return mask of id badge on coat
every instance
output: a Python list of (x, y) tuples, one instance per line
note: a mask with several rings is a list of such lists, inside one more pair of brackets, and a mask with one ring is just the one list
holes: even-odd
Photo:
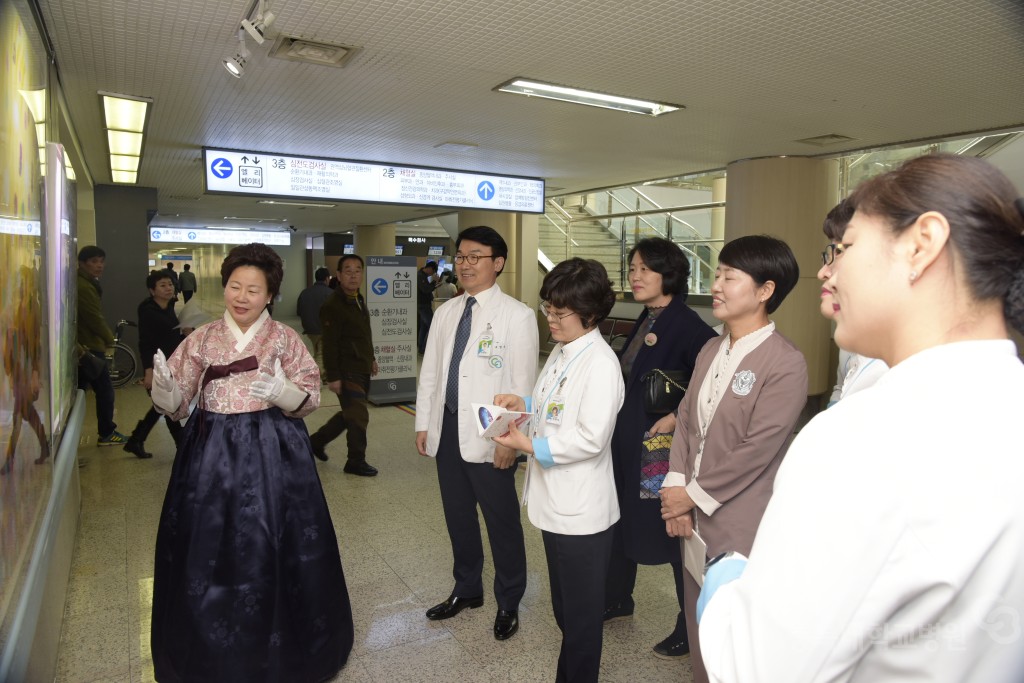
[(492, 355), (493, 341), (493, 336), (489, 334), (484, 334), (479, 339), (477, 343), (477, 350), (476, 355), (479, 357), (489, 357)]
[(565, 407), (564, 397), (560, 395), (556, 395), (549, 398), (545, 408), (545, 420), (546, 424), (561, 425)]

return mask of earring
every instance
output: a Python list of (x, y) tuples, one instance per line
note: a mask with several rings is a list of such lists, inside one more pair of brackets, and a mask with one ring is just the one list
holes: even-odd
[(916, 280), (917, 276), (917, 272), (915, 271), (911, 271), (909, 275), (909, 281), (912, 283)]

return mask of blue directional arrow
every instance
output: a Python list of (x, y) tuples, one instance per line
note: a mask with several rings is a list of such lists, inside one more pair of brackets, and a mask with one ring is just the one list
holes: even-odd
[(189, 232), (188, 235), (187, 235), (190, 240), (194, 240), (197, 238), (197, 234), (194, 232)]
[(224, 158), (217, 158), (211, 165), (211, 170), (216, 177), (222, 179), (229, 177), (233, 171), (233, 166), (230, 161)]
[(374, 293), (378, 295), (383, 295), (387, 293), (388, 289), (388, 284), (386, 280), (382, 278), (376, 278), (371, 285), (371, 288)]
[(482, 181), (477, 188), (477, 193), (479, 197), (485, 201), (491, 200), (495, 193), (495, 189), (493, 185), (490, 181)]
[(161, 232), (158, 230), (154, 230), (152, 233), (152, 239), (157, 240), (161, 237)]

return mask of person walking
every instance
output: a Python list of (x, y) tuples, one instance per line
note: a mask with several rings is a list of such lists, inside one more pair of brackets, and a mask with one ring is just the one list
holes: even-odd
[(324, 375), (322, 336), (320, 317), (321, 308), (331, 297), (333, 292), (328, 283), (331, 278), (329, 270), (325, 267), (319, 267), (314, 274), (314, 283), (299, 294), (297, 302), (297, 311), (303, 327), (303, 332), (310, 341), (313, 355), (321, 372), (322, 378)]
[(174, 262), (168, 262), (166, 268), (173, 283), (176, 296), (181, 292), (178, 273), (174, 269)]
[[(173, 283), (166, 271), (152, 271), (145, 281), (151, 295), (137, 307), (140, 357), (144, 370), (143, 384), (148, 393), (152, 390), (153, 374), (153, 359), (158, 349), (166, 356), (171, 356), (183, 339), (173, 304), (174, 294)], [(123, 449), (141, 459), (153, 458), (152, 453), (145, 451), (145, 442), (154, 426), (160, 421), (161, 414), (151, 405), (149, 411), (137, 424)], [(175, 451), (180, 445), (183, 429), (180, 423), (167, 416), (163, 416), (175, 445)]]
[(191, 271), (191, 266), (187, 262), (183, 267), (183, 271), (179, 277), (179, 283), (184, 302), (187, 303), (197, 291), (197, 281), (195, 275)]
[(319, 323), (323, 333), (323, 359), (328, 389), (339, 397), (341, 409), (311, 437), (313, 453), (319, 460), (328, 461), (325, 446), (347, 430), (348, 458), (343, 469), (345, 473), (368, 477), (378, 475), (378, 470), (366, 462), (367, 434), (369, 413), (367, 396), (371, 377), (377, 375), (379, 369), (375, 359), (368, 310), (360, 289), (363, 280), (364, 264), (361, 256), (349, 254), (341, 257), (338, 264), (339, 288), (333, 292), (324, 284), (323, 288), (330, 296), (319, 310)]

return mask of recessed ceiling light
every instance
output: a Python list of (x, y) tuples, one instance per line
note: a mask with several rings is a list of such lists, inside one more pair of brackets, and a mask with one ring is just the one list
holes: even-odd
[(106, 129), (112, 181), (119, 183), (136, 183), (150, 108), (152, 99), (99, 91)]
[(518, 77), (493, 88), (497, 91), (555, 100), (652, 116), (657, 116), (684, 108), (683, 106), (642, 100), (536, 81)]
[(479, 146), (475, 143), (467, 142), (447, 141), (434, 146), (435, 149), (442, 149), (448, 151), (471, 151)]

